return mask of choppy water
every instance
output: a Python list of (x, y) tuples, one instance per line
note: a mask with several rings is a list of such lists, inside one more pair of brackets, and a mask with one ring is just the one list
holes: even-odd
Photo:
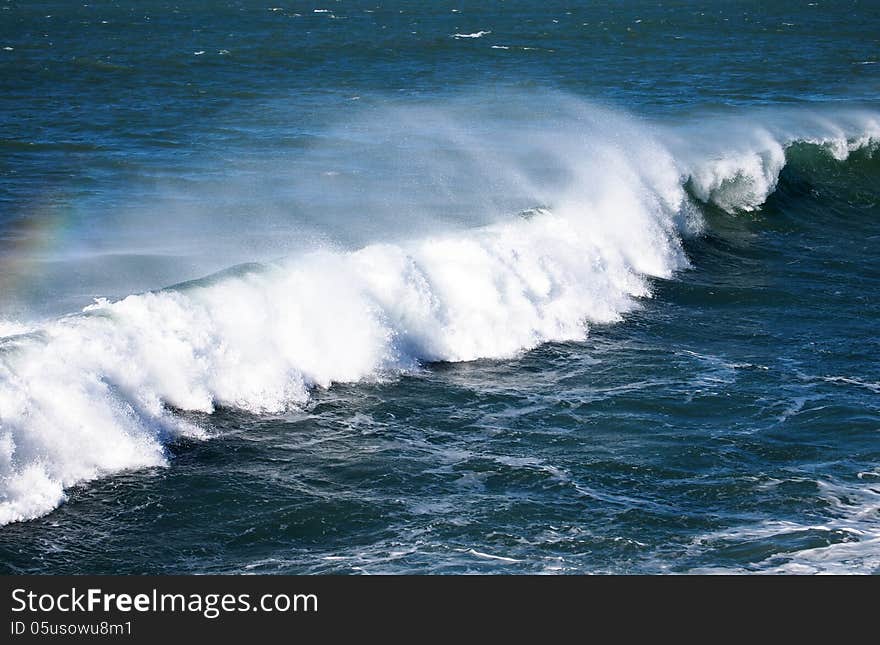
[(0, 571), (18, 573), (347, 572), (877, 572), (880, 567), (880, 349), (877, 338), (880, 283), (880, 107), (880, 7), (868, 2), (597, 3), (511, 2), (481, 9), (454, 3), (242, 3), (2, 3), (0, 9)]

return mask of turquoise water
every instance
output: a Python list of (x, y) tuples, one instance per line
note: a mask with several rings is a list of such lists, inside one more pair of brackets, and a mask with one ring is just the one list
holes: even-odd
[(880, 108), (880, 6), (866, 2), (506, 3), (478, 8), (466, 3), (1, 3), (0, 14), (0, 571), (6, 573), (438, 573), (879, 572), (880, 562), (880, 347), (877, 339), (880, 281)]

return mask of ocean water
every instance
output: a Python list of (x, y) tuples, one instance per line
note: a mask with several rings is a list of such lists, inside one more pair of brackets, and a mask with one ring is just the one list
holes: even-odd
[(0, 30), (0, 573), (880, 573), (880, 340), (880, 4), (854, 1), (612, 2), (241, 2), (1, 2)]

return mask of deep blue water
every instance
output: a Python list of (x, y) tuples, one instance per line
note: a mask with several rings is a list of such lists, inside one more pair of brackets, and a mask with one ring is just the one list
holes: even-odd
[(877, 573), (880, 569), (880, 159), (880, 5), (874, 2), (600, 2), (408, 3), (344, 2), (275, 4), (246, 2), (1, 2), (0, 13), (0, 571), (7, 573), (628, 573), (752, 571)]

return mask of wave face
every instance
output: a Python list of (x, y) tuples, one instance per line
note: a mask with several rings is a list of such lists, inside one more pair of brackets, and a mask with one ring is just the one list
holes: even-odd
[[(456, 152), (443, 158), (441, 195), (466, 176), (470, 192), (482, 188), (496, 211), (491, 222), (393, 237), (349, 250), (325, 246), (279, 261), (247, 266), (207, 279), (112, 301), (101, 299), (76, 314), (37, 323), (2, 323), (0, 334), (0, 524), (44, 515), (63, 502), (68, 487), (121, 470), (166, 464), (166, 446), (178, 437), (207, 437), (210, 433), (179, 411), (210, 413), (221, 405), (258, 413), (276, 413), (307, 404), (313, 388), (384, 377), (416, 369), (426, 362), (510, 357), (548, 341), (582, 341), (590, 324), (615, 322), (651, 293), (649, 278), (669, 278), (689, 265), (681, 241), (701, 231), (705, 206), (733, 214), (757, 209), (775, 188), (789, 148), (796, 143), (810, 145), (839, 161), (880, 139), (880, 119), (870, 112), (811, 113), (792, 111), (705, 118), (678, 126), (653, 124), (564, 96), (544, 96), (543, 110), (536, 116), (533, 98), (516, 108), (515, 126), (500, 143), (482, 137), (486, 124), (453, 105), (448, 111), (402, 108), (363, 122), (364, 133), (379, 123), (405, 124), (411, 135)], [(492, 103), (479, 117), (487, 120), (498, 105)]]

